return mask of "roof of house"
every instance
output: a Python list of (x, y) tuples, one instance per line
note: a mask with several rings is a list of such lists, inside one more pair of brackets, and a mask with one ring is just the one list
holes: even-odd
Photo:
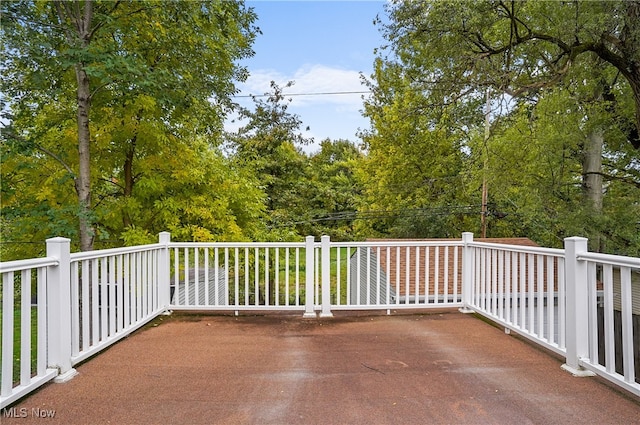
[[(446, 246), (446, 242), (459, 242), (461, 239), (367, 239), (367, 242), (421, 242), (442, 242), (444, 246), (404, 247), (399, 249), (382, 247), (374, 247), (367, 249), (370, 253), (367, 258), (366, 250), (360, 252), (360, 288), (364, 287), (368, 275), (371, 284), (375, 285), (379, 278), (381, 283), (390, 285), (392, 294), (402, 296), (421, 295), (428, 296), (437, 292), (437, 287), (442, 289), (446, 285), (448, 294), (461, 294), (460, 287), (462, 280), (462, 254), (460, 246)], [(478, 238), (473, 241), (502, 244), (536, 247), (540, 246), (528, 238), (518, 237), (516, 238)], [(367, 262), (369, 263), (370, 271), (366, 272)], [(357, 261), (354, 253), (352, 261)]]

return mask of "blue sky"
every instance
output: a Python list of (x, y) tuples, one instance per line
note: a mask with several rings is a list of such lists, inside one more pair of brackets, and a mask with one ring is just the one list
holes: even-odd
[[(255, 55), (242, 63), (250, 72), (249, 80), (238, 85), (242, 95), (267, 93), (272, 80), (283, 87), (289, 80), (296, 83), (284, 93), (314, 93), (366, 91), (360, 80), (360, 72), (369, 77), (373, 70), (374, 48), (382, 46), (383, 40), (377, 27), (372, 23), (377, 15), (384, 16), (384, 1), (247, 1), (246, 6), (254, 8), (258, 16), (257, 25), (263, 33), (257, 37), (253, 47)], [(327, 138), (357, 140), (356, 134), (359, 129), (368, 129), (368, 121), (361, 116), (363, 94), (343, 94), (316, 96), (293, 96), (289, 111), (299, 116), (304, 128), (309, 125), (310, 131), (304, 133), (305, 137), (313, 137), (316, 143)], [(245, 106), (252, 106), (252, 101), (239, 97), (237, 101)], [(227, 123), (227, 130), (233, 130), (238, 124)]]

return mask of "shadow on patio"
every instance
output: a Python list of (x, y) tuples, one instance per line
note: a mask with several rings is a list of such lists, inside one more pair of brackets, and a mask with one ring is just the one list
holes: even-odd
[[(537, 424), (568, 423), (628, 424), (640, 422), (640, 399), (614, 389), (601, 378), (575, 378), (560, 369), (563, 359), (475, 318), (449, 310), (416, 314), (383, 315), (343, 313), (327, 320), (306, 320), (297, 315), (270, 314), (259, 316), (203, 316), (187, 315), (161, 316), (149, 325), (78, 367), (79, 376), (64, 384), (51, 383), (2, 412), (2, 425), (35, 423), (60, 424), (254, 424), (422, 424), (455, 423)], [(46, 421), (38, 416), (50, 414)]]

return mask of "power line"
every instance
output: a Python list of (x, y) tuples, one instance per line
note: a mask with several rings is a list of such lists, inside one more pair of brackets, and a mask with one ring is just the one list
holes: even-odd
[(270, 228), (276, 228), (294, 225), (307, 224), (330, 221), (353, 220), (369, 220), (393, 218), (397, 219), (411, 217), (441, 216), (458, 214), (469, 215), (474, 215), (478, 213), (479, 205), (470, 205), (442, 206), (423, 208), (384, 210), (350, 211), (346, 211), (327, 214), (321, 217), (311, 218), (299, 221), (293, 221), (274, 223)]
[[(298, 93), (282, 93), (281, 96), (284, 97), (307, 96), (319, 96), (336, 95), (359, 94), (366, 94), (371, 92), (369, 91), (339, 91), (337, 92), (320, 92)], [(269, 97), (274, 94), (264, 94), (258, 95), (250, 94), (248, 95), (235, 95), (230, 97), (237, 98), (264, 97)]]

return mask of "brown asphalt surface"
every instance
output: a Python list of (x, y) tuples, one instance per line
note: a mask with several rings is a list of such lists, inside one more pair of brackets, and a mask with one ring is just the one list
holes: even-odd
[[(51, 383), (11, 407), (25, 418), (11, 418), (0, 412), (1, 425), (23, 424), (432, 424), (640, 424), (640, 399), (612, 388), (600, 378), (576, 378), (561, 370), (561, 359), (473, 316), (450, 311), (426, 314), (378, 315), (344, 315), (318, 320), (287, 315), (243, 316), (166, 316), (138, 332), (77, 367), (79, 375), (64, 385)], [(56, 411), (53, 418), (37, 418), (37, 409)]]

